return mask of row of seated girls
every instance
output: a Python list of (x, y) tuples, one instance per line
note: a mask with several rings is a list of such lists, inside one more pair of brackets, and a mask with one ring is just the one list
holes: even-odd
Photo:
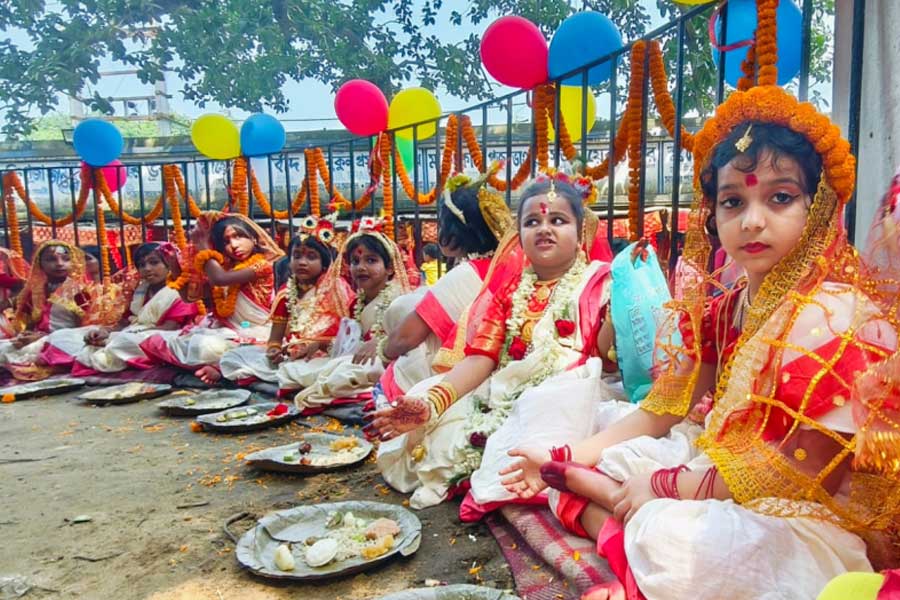
[[(479, 180), (456, 175), (445, 187), (438, 210), (440, 251), (459, 263), (432, 286), (413, 289), (403, 254), (372, 218), (362, 219), (338, 248), (333, 220), (306, 218), (284, 254), (261, 227), (239, 215), (204, 213), (192, 235), (193, 256), (181, 258), (170, 244), (143, 244), (133, 256), (137, 277), (89, 285), (81, 250), (59, 241), (39, 246), (15, 306), (14, 333), (0, 343), (0, 365), (19, 378), (39, 378), (54, 372), (107, 372), (167, 365), (192, 372), (206, 383), (276, 383), (280, 395), (308, 411), (369, 398), (366, 433), (381, 440), (376, 462), (387, 484), (411, 495), (410, 506), (423, 509), (460, 494), (462, 519), (474, 520), (508, 502), (548, 504), (564, 528), (595, 541), (619, 579), (588, 591), (588, 598), (719, 599), (726, 581), (732, 598), (813, 598), (840, 573), (897, 566), (900, 512), (900, 356), (897, 349), (900, 260), (898, 193), (887, 195), (862, 255), (848, 243), (842, 212), (853, 191), (854, 158), (835, 124), (774, 85), (733, 93), (694, 138), (696, 192), (686, 237), (679, 293), (660, 313), (651, 388), (644, 399), (628, 397), (620, 375), (627, 323), (617, 321), (613, 258), (593, 212), (584, 208), (593, 188), (589, 180), (552, 173), (539, 176), (522, 191), (514, 217), (502, 198)], [(710, 266), (713, 244), (724, 249), (742, 275), (728, 286)], [(276, 290), (274, 262), (280, 259), (289, 267), (285, 283)], [(107, 306), (116, 293), (129, 297), (119, 314)], [(645, 255), (639, 244), (627, 250), (630, 263)], [(7, 256), (8, 273), (23, 270)]]

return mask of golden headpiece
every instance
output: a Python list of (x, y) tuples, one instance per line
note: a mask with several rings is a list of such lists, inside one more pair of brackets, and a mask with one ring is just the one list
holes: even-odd
[(488, 170), (474, 179), (464, 174), (458, 174), (450, 178), (446, 183), (442, 196), (443, 201), (448, 210), (465, 225), (469, 225), (463, 211), (453, 200), (452, 196), (455, 191), (463, 187), (477, 189), (478, 207), (485, 223), (495, 238), (499, 241), (513, 225), (514, 219), (502, 195), (490, 189), (486, 184), (489, 177), (497, 173), (504, 164), (500, 161), (494, 161)]

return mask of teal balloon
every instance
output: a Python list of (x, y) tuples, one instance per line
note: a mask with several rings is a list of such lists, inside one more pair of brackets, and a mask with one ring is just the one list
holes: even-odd
[(411, 172), (414, 165), (414, 147), (413, 140), (396, 137), (396, 146), (402, 162), (407, 172)]

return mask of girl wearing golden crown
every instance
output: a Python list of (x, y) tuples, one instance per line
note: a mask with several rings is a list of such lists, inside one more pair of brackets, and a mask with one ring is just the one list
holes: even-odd
[(349, 306), (354, 294), (343, 278), (328, 278), (327, 274), (335, 256), (334, 244), (336, 239), (333, 219), (308, 216), (301, 222), (300, 233), (291, 240), (287, 252), (291, 275), (276, 295), (271, 315), (272, 329), (266, 346), (246, 345), (230, 350), (223, 355), (220, 365), (223, 377), (243, 383), (251, 378), (274, 383), (278, 381), (277, 369), (284, 361), (305, 360), (328, 355), (333, 338), (337, 335), (341, 318), (348, 315), (340, 308)]
[[(849, 246), (843, 226), (843, 209), (853, 190), (854, 160), (838, 128), (810, 104), (801, 103), (773, 84), (733, 93), (694, 139), (696, 188), (684, 256), (691, 268), (704, 275), (686, 283), (684, 297), (670, 304), (673, 309), (657, 347), (664, 357), (652, 391), (637, 410), (597, 435), (573, 447), (546, 452), (515, 450), (523, 462), (505, 471), (509, 488), (528, 498), (542, 488), (536, 465), (545, 482), (561, 491), (553, 505), (563, 524), (580, 534), (596, 538), (630, 597), (720, 599), (726, 576), (729, 598), (812, 598), (834, 576), (846, 570), (871, 570), (869, 558), (880, 561), (890, 546), (883, 533), (896, 525), (900, 494), (898, 463), (897, 418), (897, 363), (884, 362), (897, 348), (897, 294), (885, 292), (884, 279)], [(706, 295), (719, 284), (707, 269), (711, 235), (716, 237), (747, 275), (739, 285), (710, 300)], [(704, 431), (681, 428), (659, 442), (712, 387), (716, 391)], [(875, 375), (893, 367), (891, 377)], [(596, 597), (607, 597), (609, 590), (597, 590)]]
[[(342, 251), (326, 276), (328, 289), (338, 289), (346, 267), (356, 293), (354, 300), (350, 294), (336, 295), (332, 298), (335, 314), (349, 314), (353, 319), (343, 319), (336, 343), (339, 347), (333, 350), (334, 358), (326, 356), (283, 362), (276, 371), (281, 390), (296, 390), (295, 403), (302, 409), (320, 410), (336, 400), (353, 399), (369, 392), (383, 372), (383, 366), (377, 358), (377, 346), (384, 336), (384, 315), (393, 300), (411, 290), (401, 253), (396, 244), (380, 231), (382, 223), (371, 217), (365, 217), (354, 225), (354, 232), (345, 240)], [(359, 343), (346, 345), (341, 341), (351, 339), (344, 330), (355, 331), (360, 335)]]
[(225, 352), (241, 343), (265, 343), (269, 336), (269, 319), (274, 293), (274, 274), (272, 262), (284, 254), (266, 232), (249, 218), (239, 214), (228, 214), (211, 211), (201, 214), (190, 236), (198, 251), (194, 259), (195, 271), (203, 275), (210, 286), (213, 310), (199, 326), (182, 331), (160, 332), (141, 343), (142, 352), (156, 361), (195, 371), (195, 375), (209, 385), (221, 377), (218, 367), (219, 361)]
[[(420, 288), (422, 293), (413, 293), (403, 299), (415, 306), (397, 326), (387, 323), (388, 336), (383, 339), (378, 349), (380, 359), (388, 366), (380, 381), (380, 386), (387, 399), (391, 401), (403, 394), (417, 383), (449, 368), (462, 357), (462, 343), (456, 352), (458, 331), (461, 343), (467, 326), (465, 319), (466, 311), (480, 291), (489, 270), (492, 256), (500, 240), (512, 226), (512, 216), (502, 197), (484, 186), (488, 174), (500, 167), (498, 163), (488, 173), (473, 181), (467, 175), (457, 175), (448, 181), (438, 213), (439, 239), (442, 255), (462, 260), (431, 288)], [(402, 302), (398, 300), (387, 314), (389, 320)]]
[[(523, 192), (519, 207), (518, 236), (512, 236), (494, 258), (494, 267), (512, 267), (505, 276), (491, 274), (502, 282), (485, 307), (477, 299), (468, 316), (475, 325), (465, 347), (465, 357), (448, 373), (422, 382), (392, 404), (375, 412), (373, 424), (386, 441), (379, 447), (378, 464), (387, 483), (406, 493), (415, 490), (410, 502), (416, 509), (434, 505), (446, 498), (455, 482), (470, 478), (472, 495), (463, 510), (478, 513), (515, 497), (501, 487), (497, 471), (510, 460), (505, 452), (523, 438), (551, 444), (590, 435), (596, 405), (616, 395), (602, 380), (602, 366), (598, 356), (607, 354), (598, 342), (608, 300), (609, 263), (587, 260), (585, 249), (595, 247), (596, 217), (587, 221), (582, 203), (591, 183), (580, 189), (562, 174), (541, 177)], [(554, 410), (545, 410), (552, 396)], [(528, 264), (522, 269), (522, 253)]]

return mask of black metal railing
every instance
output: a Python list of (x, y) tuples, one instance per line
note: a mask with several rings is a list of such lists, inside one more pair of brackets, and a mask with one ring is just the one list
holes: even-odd
[[(643, 40), (670, 40), (677, 44), (675, 65), (667, 65), (670, 81), (674, 80), (675, 123), (673, 137), (651, 131), (648, 108), (650, 92), (649, 53), (645, 53), (642, 87), (640, 207), (637, 226), (643, 231), (645, 209), (655, 208), (667, 210), (671, 267), (677, 258), (678, 212), (689, 204), (692, 195), (690, 171), (692, 157), (680, 150), (684, 108), (685, 54), (687, 24), (693, 19), (708, 19), (715, 3), (688, 9), (674, 20), (644, 35)], [(142, 220), (163, 193), (162, 165), (177, 163), (183, 174), (185, 187), (201, 208), (218, 209), (228, 202), (232, 183), (229, 163), (181, 154), (171, 159), (142, 160), (137, 155), (126, 155), (120, 173), (128, 180), (115, 194), (120, 210), (142, 217), (139, 224), (127, 224), (119, 213), (108, 220), (108, 230), (117, 232), (120, 249), (148, 239), (168, 239), (171, 221), (164, 198), (160, 217), (149, 224)], [(16, 209), (26, 255), (43, 238), (64, 235), (79, 243), (100, 235), (93, 198), (88, 202), (83, 215), (64, 232), (53, 222), (74, 211), (80, 192), (79, 166), (73, 161), (16, 161), (7, 163), (2, 170), (18, 172), (27, 195), (40, 209), (49, 211), (50, 225), (36, 223), (31, 212), (17, 198)], [(581, 77), (582, 101), (579, 152), (590, 166), (615, 153), (615, 137), (621, 114), (619, 83), (628, 80), (628, 74), (622, 72), (634, 42), (575, 70), (557, 77), (554, 84), (573, 77)], [(250, 214), (276, 234), (281, 227), (293, 230), (295, 217), (309, 212), (307, 144), (292, 144), (280, 154), (249, 160), (248, 185)], [(504, 176), (508, 182), (536, 143), (534, 109), (529, 124), (515, 122), (515, 109), (529, 106), (530, 91), (517, 91), (454, 112), (458, 121), (467, 116), (473, 121), (486, 166), (494, 159), (506, 159)], [(349, 138), (320, 144), (330, 175), (326, 192), (329, 199), (338, 191), (354, 204), (370, 184), (368, 161), (373, 149), (373, 138)], [(413, 148), (410, 178), (417, 193), (438, 186), (448, 113), (439, 118), (403, 126), (413, 131)], [(855, 0), (849, 136), (855, 153), (858, 145), (864, 0)], [(627, 209), (626, 179), (611, 164), (607, 180), (598, 182), (601, 194), (593, 208), (607, 224), (607, 234), (612, 242), (614, 220)], [(416, 249), (422, 247), (422, 221), (432, 218), (436, 205), (422, 206), (402, 193), (395, 168), (390, 183), (395, 201), (394, 220), (412, 219)], [(798, 93), (803, 100), (809, 91), (812, 0), (803, 0), (802, 54)], [(609, 99), (609, 113), (590, 128), (587, 123), (588, 101), (597, 92), (605, 91)], [(552, 122), (556, 134), (549, 153), (554, 164), (561, 163), (560, 92), (559, 84)], [(455, 170), (475, 167), (459, 126), (455, 141)], [(254, 172), (272, 207), (267, 216), (254, 201), (249, 179)], [(599, 86), (588, 86), (588, 71), (603, 62), (611, 65), (609, 81)], [(721, 103), (725, 93), (724, 54), (720, 53), (716, 89), (709, 92)], [(377, 197), (364, 210), (348, 209), (345, 215), (351, 219), (380, 211)], [(306, 188), (307, 203), (294, 215), (289, 207), (302, 185)], [(11, 216), (2, 202), (3, 243), (9, 246)], [(418, 141), (419, 127), (436, 125), (434, 139)], [(186, 198), (179, 195), (184, 222), (189, 226), (191, 215)], [(514, 204), (516, 194), (511, 185), (504, 191), (508, 204)], [(847, 212), (851, 235), (855, 216), (852, 202)], [(275, 210), (288, 210), (284, 224), (275, 219)], [(392, 151), (396, 149), (396, 131), (389, 131)], [(726, 31), (727, 10), (721, 11), (722, 31)], [(531, 152), (531, 173), (535, 173), (536, 152)]]

